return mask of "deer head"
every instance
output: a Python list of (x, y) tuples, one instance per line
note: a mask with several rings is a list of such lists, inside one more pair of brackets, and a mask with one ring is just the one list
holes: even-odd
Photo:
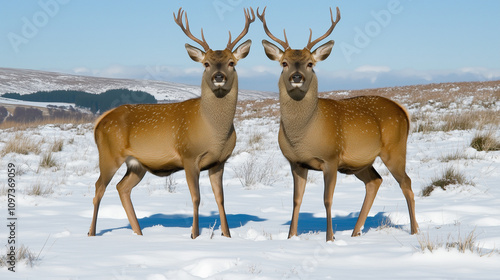
[[(249, 29), (249, 25), (256, 19), (252, 8), (244, 11), (246, 20), (244, 29), (238, 37), (233, 42), (231, 39), (231, 33), (229, 30), (229, 38), (227, 46), (224, 50), (212, 50), (204, 38), (203, 29), (201, 29), (201, 40), (197, 38), (190, 32), (187, 14), (180, 8), (176, 17), (174, 12), (174, 20), (180, 27), (185, 34), (194, 41), (204, 48), (202, 50), (189, 44), (185, 44), (186, 49), (192, 60), (202, 63), (205, 68), (202, 79), (202, 85), (208, 86), (213, 93), (219, 98), (223, 97), (233, 88), (233, 84), (237, 78), (235, 67), (239, 60), (246, 57), (250, 50), (251, 40), (246, 41), (240, 45), (233, 51), (234, 46), (246, 35)], [(182, 18), (185, 13), (185, 27), (182, 21)]]
[(290, 96), (296, 100), (301, 100), (305, 94), (311, 87), (311, 83), (317, 88), (317, 79), (313, 69), (316, 63), (326, 59), (330, 54), (334, 44), (334, 40), (331, 40), (312, 51), (311, 50), (313, 46), (330, 35), (340, 19), (340, 12), (338, 6), (336, 20), (334, 21), (331, 8), (330, 11), (332, 24), (325, 34), (319, 37), (315, 40), (311, 42), (312, 32), (311, 28), (308, 43), (304, 49), (291, 49), (288, 42), (285, 30), (284, 33), (285, 41), (280, 40), (270, 32), (267, 26), (265, 18), (265, 7), (261, 14), (257, 11), (257, 15), (263, 23), (266, 34), (272, 39), (283, 47), (283, 50), (274, 44), (266, 40), (262, 41), (266, 54), (269, 59), (277, 61), (281, 64), (283, 70), (280, 77), (280, 90), (283, 85)]

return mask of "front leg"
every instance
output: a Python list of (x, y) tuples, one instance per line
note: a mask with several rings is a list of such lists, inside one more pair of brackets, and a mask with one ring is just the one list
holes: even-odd
[(222, 231), (222, 235), (226, 237), (231, 237), (226, 217), (224, 206), (223, 180), (224, 162), (209, 169), (209, 176), (212, 187), (213, 192), (218, 206)]
[(332, 223), (331, 208), (333, 199), (333, 195), (336, 183), (337, 171), (337, 165), (331, 166), (326, 166), (323, 171), (324, 177), (324, 203), (326, 212), (327, 226), (326, 237), (326, 241), (333, 241), (334, 239), (333, 228)]
[(292, 172), (294, 188), (293, 207), (293, 211), (292, 218), (290, 226), (288, 239), (293, 236), (297, 236), (297, 231), (300, 208), (305, 190), (307, 179), (308, 169), (299, 166), (298, 164), (290, 163)]
[(199, 234), (199, 218), (198, 214), (199, 210), (200, 200), (199, 179), (200, 171), (196, 165), (192, 162), (187, 162), (189, 163), (184, 163), (186, 178), (189, 189), (191, 195), (193, 206), (193, 219), (191, 239), (195, 239)]

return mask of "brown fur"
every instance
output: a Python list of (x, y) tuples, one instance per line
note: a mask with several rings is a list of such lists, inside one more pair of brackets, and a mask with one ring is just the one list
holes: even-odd
[[(234, 67), (239, 59), (245, 58), (250, 49), (251, 41), (246, 41), (232, 52), (232, 48), (247, 32), (251, 19), (246, 18), (246, 27), (235, 41), (228, 43), (229, 49), (212, 51), (205, 42), (197, 39), (182, 25), (182, 13), (180, 8), (178, 18), (174, 18), (188, 36), (203, 45), (206, 52), (186, 44), (186, 48), (190, 57), (194, 60), (203, 64), (205, 68), (201, 85), (201, 97), (178, 103), (150, 105), (124, 105), (104, 113), (96, 122), (94, 133), (99, 153), (100, 176), (95, 185), (94, 212), (88, 236), (96, 235), (96, 225), (99, 206), (107, 186), (118, 169), (125, 162), (127, 166), (127, 172), (117, 186), (121, 201), (133, 231), (138, 234), (142, 234), (130, 197), (131, 191), (141, 180), (147, 171), (160, 176), (165, 176), (184, 169), (193, 204), (193, 212), (192, 239), (199, 235), (198, 211), (200, 202), (199, 175), (201, 171), (208, 170), (210, 180), (219, 211), (222, 233), (225, 237), (230, 237), (224, 206), (224, 199), (222, 181), (224, 165), (234, 149), (236, 138), (233, 122), (236, 109), (238, 90), (238, 78)], [(248, 11), (244, 16), (249, 17)]]
[[(411, 181), (405, 172), (406, 156), (406, 146), (410, 125), (409, 115), (404, 107), (389, 99), (377, 96), (364, 96), (340, 100), (322, 99), (318, 98), (318, 81), (313, 69), (314, 63), (327, 59), (335, 42), (330, 41), (310, 52), (311, 47), (321, 40), (315, 40), (302, 50), (285, 48), (284, 51), (270, 42), (263, 40), (266, 55), (271, 59), (280, 62), (283, 68), (278, 85), (281, 117), (279, 136), (279, 144), (283, 154), (290, 163), (294, 184), (293, 214), (290, 226), (289, 237), (297, 235), (298, 218), (309, 169), (322, 171), (324, 175), (324, 202), (327, 218), (326, 240), (334, 240), (331, 209), (336, 180), (337, 172), (352, 174), (365, 183), (366, 195), (356, 224), (351, 236), (359, 236), (382, 180), (372, 165), (376, 157), (380, 157), (399, 184), (407, 201), (411, 223), (411, 234), (418, 232), (418, 226), (415, 216), (414, 194), (411, 189)], [(263, 14), (258, 16), (264, 24), (264, 29), (268, 35), (283, 46), (288, 46), (270, 33), (266, 25)], [(326, 38), (340, 19), (340, 13), (337, 7), (337, 21), (332, 21), (332, 26), (320, 39)]]

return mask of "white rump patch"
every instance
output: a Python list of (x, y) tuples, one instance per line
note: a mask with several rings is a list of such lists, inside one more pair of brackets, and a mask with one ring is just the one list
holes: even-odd
[(132, 157), (128, 157), (126, 160), (126, 164), (129, 169), (137, 169), (142, 167), (142, 165), (136, 158)]

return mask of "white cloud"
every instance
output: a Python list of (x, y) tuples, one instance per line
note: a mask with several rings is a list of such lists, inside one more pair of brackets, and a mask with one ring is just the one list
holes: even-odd
[[(478, 67), (467, 67), (456, 69), (442, 70), (393, 69), (383, 65), (364, 65), (354, 69), (330, 71), (320, 67), (315, 69), (318, 76), (320, 91), (340, 89), (351, 89), (385, 87), (432, 83), (470, 81), (483, 81), (500, 79), (500, 69), (493, 69)], [(198, 85), (204, 68), (199, 65), (188, 67), (157, 65), (151, 66), (130, 66), (114, 65), (105, 68), (97, 69), (90, 69), (86, 67), (77, 67), (71, 70), (72, 74), (114, 78), (125, 78), (145, 80), (158, 80)], [(281, 69), (277, 66), (258, 65), (249, 67), (242, 65), (237, 67), (240, 80), (240, 88), (255, 90), (276, 91), (278, 79)]]
[(381, 73), (390, 72), (391, 70), (389, 67), (385, 66), (378, 66), (368, 65), (364, 65), (359, 67), (354, 70), (355, 72), (368, 73)]

